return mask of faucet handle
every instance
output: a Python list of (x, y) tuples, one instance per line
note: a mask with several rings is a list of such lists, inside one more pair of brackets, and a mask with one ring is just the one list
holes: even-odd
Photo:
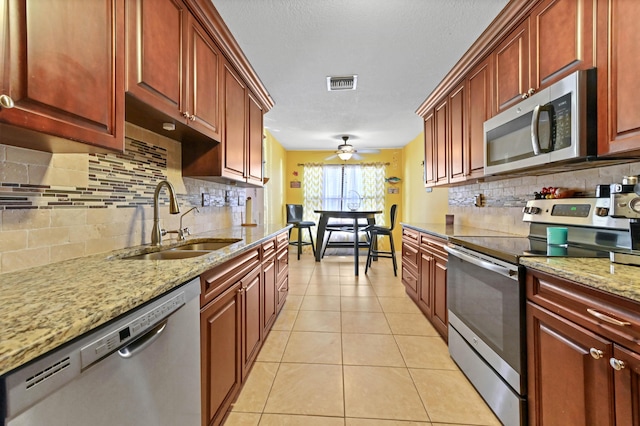
[(166, 229), (160, 229), (160, 232), (161, 236), (166, 236), (168, 232)]

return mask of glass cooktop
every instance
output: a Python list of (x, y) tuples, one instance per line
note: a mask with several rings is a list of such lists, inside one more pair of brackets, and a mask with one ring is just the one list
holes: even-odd
[(555, 257), (572, 257), (605, 258), (609, 258), (609, 250), (602, 248), (572, 244), (564, 246), (559, 246), (547, 245), (545, 240), (529, 237), (449, 237), (449, 242), (515, 264), (519, 263), (519, 258), (524, 256)]

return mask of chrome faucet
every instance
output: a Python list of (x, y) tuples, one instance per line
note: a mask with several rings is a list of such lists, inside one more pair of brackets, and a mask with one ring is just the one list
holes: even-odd
[(197, 207), (193, 207), (187, 211), (180, 216), (180, 222), (179, 229), (177, 230), (166, 231), (162, 233), (162, 235), (170, 233), (174, 233), (177, 234), (179, 239), (181, 240), (185, 240), (187, 235), (190, 235), (190, 231), (188, 227), (183, 227), (182, 222), (183, 224), (183, 217), (189, 213), (194, 210), (199, 213), (199, 209)]
[(158, 183), (155, 189), (154, 196), (154, 212), (153, 227), (151, 237), (151, 245), (160, 245), (162, 241), (162, 235), (166, 234), (165, 229), (161, 230), (159, 224), (159, 214), (158, 210), (159, 198), (159, 193), (163, 185), (166, 186), (169, 194), (170, 210), (170, 214), (178, 214), (180, 211), (174, 188), (166, 179)]

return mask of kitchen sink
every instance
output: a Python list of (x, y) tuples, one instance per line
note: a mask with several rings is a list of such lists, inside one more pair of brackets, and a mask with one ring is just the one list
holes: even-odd
[(238, 239), (208, 239), (199, 242), (187, 243), (183, 245), (169, 249), (153, 252), (130, 256), (122, 258), (128, 260), (169, 260), (184, 259), (206, 255), (213, 251), (218, 250), (242, 240)]
[(239, 239), (227, 239), (229, 240), (224, 240), (196, 242), (183, 245), (177, 247), (176, 250), (193, 251), (211, 251), (220, 249), (237, 242), (242, 241)]
[(209, 253), (209, 251), (184, 251), (172, 249), (170, 250), (160, 251), (126, 257), (122, 259), (129, 260), (170, 260), (183, 259), (195, 257), (204, 255)]

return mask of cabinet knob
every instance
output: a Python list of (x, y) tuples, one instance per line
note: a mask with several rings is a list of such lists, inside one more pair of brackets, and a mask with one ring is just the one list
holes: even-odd
[(523, 93), (521, 96), (522, 99), (527, 99), (529, 97), (528, 93)]
[(188, 118), (189, 120), (190, 116), (190, 113), (187, 111), (186, 111), (182, 113), (183, 117)]
[(603, 351), (595, 348), (590, 348), (589, 352), (593, 359), (599, 359), (603, 357)]
[(14, 102), (10, 96), (3, 94), (1, 95), (0, 96), (0, 107), (8, 109), (14, 108), (15, 105)]
[(191, 115), (188, 117), (190, 121), (195, 121), (196, 117), (195, 115)]
[(535, 89), (534, 88), (530, 88), (527, 92), (527, 95), (530, 96), (534, 94), (535, 93)]
[(611, 366), (614, 370), (619, 371), (625, 368), (626, 366), (625, 362), (617, 359), (615, 358), (610, 358), (610, 360), (609, 362)]

